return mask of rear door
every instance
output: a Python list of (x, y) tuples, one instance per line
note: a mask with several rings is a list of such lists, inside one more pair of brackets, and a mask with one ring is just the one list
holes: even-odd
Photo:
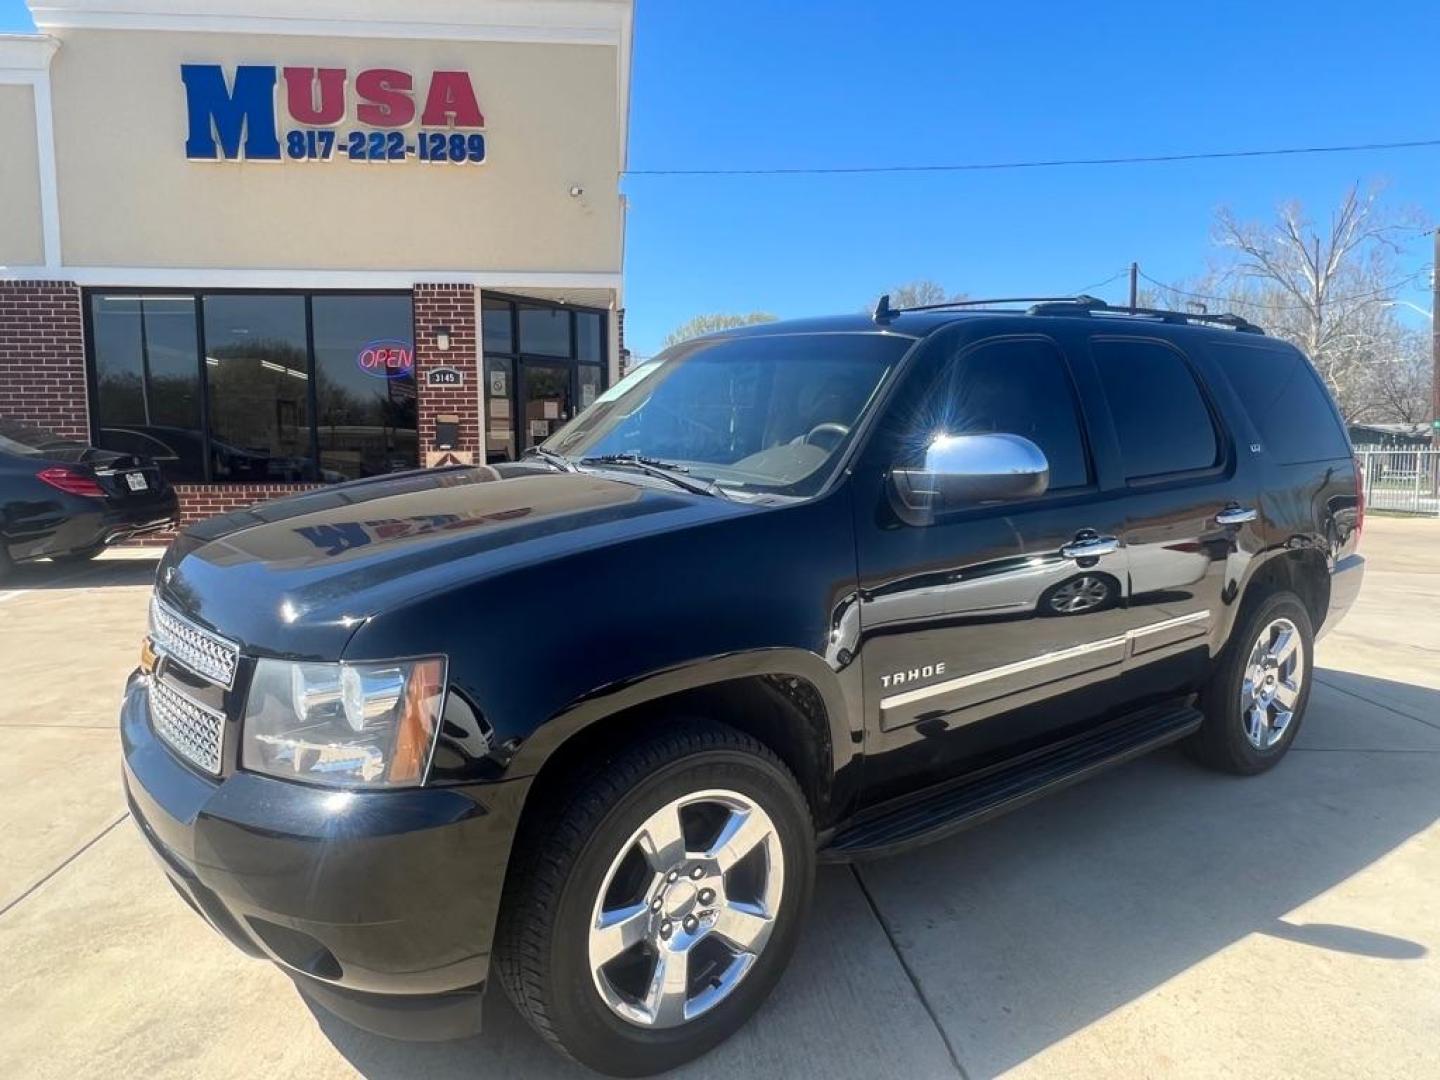
[(1258, 526), (1259, 479), (1257, 462), (1245, 438), (1237, 438), (1234, 409), (1222, 406), (1229, 396), (1197, 350), (1183, 348), (1188, 331), (1171, 340), (1130, 335), (1092, 335), (1087, 343), (1099, 399), (1093, 403), (1105, 489), (1123, 494), (1122, 538), (1127, 555), (1129, 619), (1125, 682), (1126, 698), (1135, 701), (1190, 689), (1199, 679), (1226, 623), (1247, 563), (1263, 546)]

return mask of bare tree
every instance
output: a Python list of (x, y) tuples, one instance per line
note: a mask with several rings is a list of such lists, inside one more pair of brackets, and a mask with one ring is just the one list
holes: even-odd
[(910, 308), (963, 300), (968, 296), (962, 292), (951, 293), (938, 283), (929, 279), (917, 279), (910, 282), (898, 285), (886, 291), (892, 308)]
[(1378, 361), (1369, 368), (1365, 382), (1365, 397), (1371, 405), (1367, 419), (1379, 422), (1401, 423), (1422, 427), (1431, 420), (1432, 361), (1427, 353), (1430, 344), (1428, 334), (1407, 329), (1400, 335), (1399, 346), (1394, 355)]
[(688, 320), (670, 332), (663, 341), (663, 347), (668, 347), (693, 338), (717, 331), (742, 326), (775, 321), (777, 317), (772, 313), (756, 311), (748, 313), (717, 313), (698, 315)]
[(1387, 303), (1400, 285), (1394, 263), (1404, 234), (1412, 229), (1411, 215), (1393, 213), (1380, 206), (1378, 189), (1363, 193), (1352, 185), (1324, 227), (1317, 227), (1298, 203), (1282, 205), (1271, 223), (1243, 222), (1226, 209), (1218, 212), (1214, 238), (1231, 259), (1208, 279), (1222, 309), (1227, 304), (1305, 350), (1327, 382), (1349, 421), (1373, 410), (1371, 368), (1395, 360), (1404, 332)]

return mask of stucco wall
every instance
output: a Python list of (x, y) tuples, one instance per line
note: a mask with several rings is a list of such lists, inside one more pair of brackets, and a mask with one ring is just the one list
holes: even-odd
[(0, 144), (4, 149), (0, 156), (0, 265), (25, 266), (39, 265), (44, 262), (33, 87), (26, 85), (0, 85)]
[[(619, 271), (621, 256), (616, 48), (609, 45), (262, 36), (216, 33), (63, 30), (51, 70), (63, 257), (69, 266), (372, 269)], [(185, 158), (186, 112), (181, 63), (221, 63), (230, 76), (236, 63), (344, 67), (351, 76), (348, 118), (336, 130), (355, 128), (354, 75), (366, 67), (391, 67), (414, 73), (420, 99), (434, 69), (467, 69), (486, 119), (487, 159), (485, 164), (362, 163), (339, 156), (329, 162), (194, 162)], [(290, 127), (281, 86), (279, 112), (281, 133)], [(572, 184), (585, 188), (580, 198), (569, 195)]]

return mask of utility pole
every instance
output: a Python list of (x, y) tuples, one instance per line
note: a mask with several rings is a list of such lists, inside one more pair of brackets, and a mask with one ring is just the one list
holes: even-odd
[[(1132, 315), (1137, 308), (1138, 290), (1138, 262), (1131, 261), (1129, 273), (1129, 304)], [(1437, 251), (1440, 251), (1440, 230), (1437, 230)], [(1440, 407), (1440, 398), (1437, 398), (1437, 407)]]
[[(1430, 433), (1432, 449), (1440, 450), (1440, 323), (1436, 323), (1436, 316), (1440, 314), (1440, 227), (1434, 233), (1434, 263), (1431, 274), (1432, 294), (1431, 316), (1432, 330), (1432, 426)], [(1440, 490), (1440, 463), (1437, 463), (1436, 476), (1436, 487)]]

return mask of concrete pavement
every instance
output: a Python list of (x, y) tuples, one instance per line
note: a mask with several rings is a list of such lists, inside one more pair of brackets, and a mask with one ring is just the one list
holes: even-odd
[[(1358, 608), (1322, 645), (1307, 723), (1286, 763), (1260, 779), (1240, 780), (1204, 772), (1173, 751), (1153, 756), (949, 841), (889, 861), (823, 871), (802, 948), (772, 1001), (737, 1037), (680, 1074), (842, 1077), (1066, 1076), (1409, 1077), (1440, 1075), (1440, 692), (1440, 522), (1371, 518), (1364, 543), (1371, 567)], [(0, 592), (0, 649), (9, 675), (0, 710), (0, 1076), (81, 1077), (573, 1076), (496, 993), (489, 1001), (485, 1036), (454, 1044), (404, 1044), (376, 1038), (307, 1008), (283, 974), (235, 953), (171, 893), (124, 813), (117, 776), (116, 701), (144, 627), (150, 565), (144, 553), (124, 553), (67, 576), (33, 568)]]

